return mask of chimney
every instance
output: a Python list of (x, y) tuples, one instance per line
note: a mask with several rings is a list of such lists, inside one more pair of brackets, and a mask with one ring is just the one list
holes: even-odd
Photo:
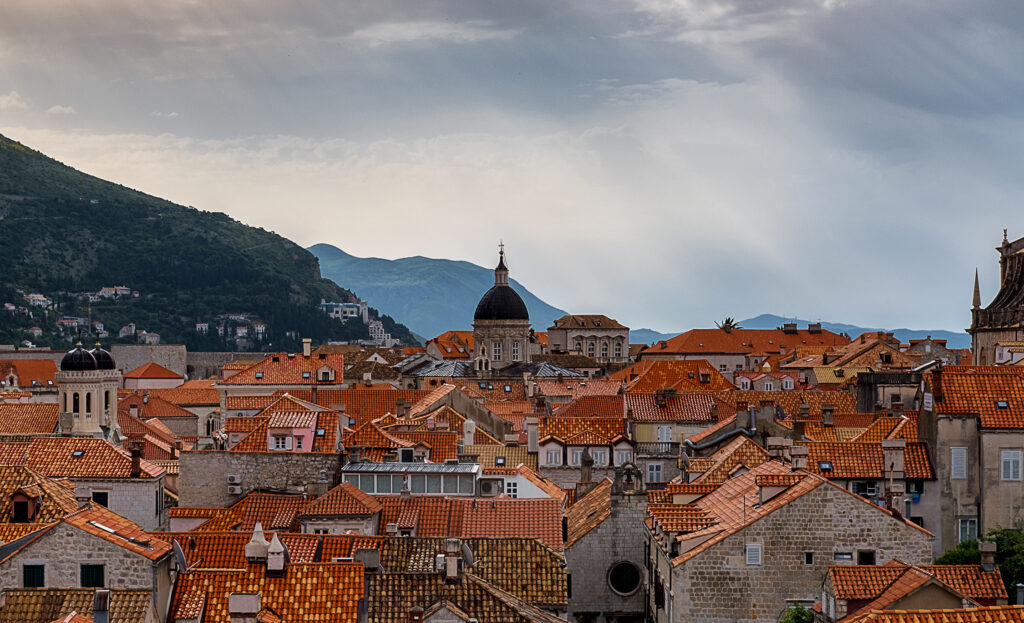
[(897, 400), (896, 402), (893, 402), (891, 406), (893, 414), (898, 414), (903, 412), (903, 404), (901, 400)]
[(268, 558), (269, 543), (265, 538), (262, 526), (260, 522), (256, 522), (251, 540), (245, 546), (244, 554), (247, 561), (253, 563), (265, 563)]
[(813, 334), (822, 333), (822, 326), (820, 322), (816, 323), (808, 323), (808, 332)]
[(311, 338), (302, 338), (303, 350), (303, 356), (307, 358), (311, 356)]
[(130, 447), (131, 460), (130, 475), (131, 478), (140, 478), (142, 473), (141, 466), (141, 459), (142, 447), (141, 442), (133, 442)]
[(767, 429), (767, 426), (774, 421), (775, 410), (773, 401), (761, 401), (759, 417), (762, 425)]
[(260, 593), (230, 593), (228, 605), (230, 623), (256, 623), (258, 615), (262, 608), (262, 602)]
[(795, 441), (799, 441), (803, 440), (805, 432), (806, 425), (806, 421), (799, 419), (794, 419), (792, 423), (792, 439)]
[(809, 404), (803, 403), (799, 407), (799, 412), (800, 418), (806, 419), (809, 418), (810, 408)]
[(580, 483), (588, 483), (592, 482), (592, 469), (594, 461), (588, 448), (585, 447), (582, 454), (581, 461), (581, 470)]
[(476, 424), (474, 420), (467, 418), (463, 424), (463, 446), (475, 445), (475, 432)]
[(106, 589), (99, 589), (95, 591), (93, 609), (93, 619), (94, 623), (109, 623), (110, 595), (110, 591)]
[(995, 567), (995, 557), (997, 549), (997, 544), (993, 541), (979, 541), (978, 546), (980, 554), (980, 560), (983, 571), (993, 571)]
[(528, 452), (535, 454), (539, 452), (539, 422), (537, 418), (533, 417), (529, 417), (524, 420), (527, 437)]
[(396, 412), (395, 414), (398, 419), (402, 419), (406, 417), (407, 413), (406, 407), (406, 403), (404, 398), (397, 398), (395, 402), (395, 406)]
[(76, 485), (74, 493), (78, 508), (82, 508), (90, 504), (91, 498), (91, 491), (89, 487), (82, 485)]
[(768, 437), (766, 444), (770, 459), (777, 459), (781, 461), (783, 457), (784, 450), (783, 437)]
[(884, 465), (884, 477), (888, 479), (890, 476), (895, 479), (902, 479), (905, 477), (904, 466), (904, 461), (906, 442), (904, 439), (883, 439), (881, 443), (883, 449)]
[(354, 562), (358, 562), (363, 564), (365, 573), (376, 573), (380, 568), (380, 550), (376, 548), (358, 548), (353, 551), (352, 557)]
[(417, 606), (410, 609), (408, 613), (408, 623), (422, 623), (423, 619), (424, 611), (422, 607)]
[(148, 391), (145, 391), (142, 396), (142, 400), (143, 404), (148, 404), (150, 395)]
[(665, 391), (663, 388), (655, 390), (655, 402), (658, 407), (666, 407)]
[(834, 426), (834, 405), (825, 403), (821, 405), (822, 415), (822, 427), (830, 427)]
[(806, 470), (809, 452), (809, 448), (807, 446), (799, 445), (793, 445), (790, 449), (790, 453), (793, 470)]
[(464, 562), (461, 549), (461, 541), (456, 538), (445, 538), (444, 568), (446, 584), (460, 583), (462, 569)]
[(285, 570), (285, 564), (288, 560), (288, 551), (281, 541), (276, 532), (268, 548), (267, 557), (267, 574), (283, 574)]
[(366, 387), (372, 387), (372, 372), (363, 372), (363, 382)]
[(139, 408), (137, 403), (134, 403), (129, 406), (129, 412), (131, 416), (138, 417), (139, 413)]
[(434, 431), (436, 428), (436, 421), (434, 415), (430, 414), (427, 419), (426, 426), (428, 431)]
[(903, 516), (902, 510), (904, 506), (902, 502), (905, 492), (905, 487), (903, 482), (893, 482), (891, 486), (887, 486), (885, 497), (885, 503), (886, 507), (895, 517), (899, 518)]

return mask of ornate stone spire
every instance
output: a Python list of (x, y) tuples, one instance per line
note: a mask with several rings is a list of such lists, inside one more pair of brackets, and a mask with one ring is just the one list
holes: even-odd
[(509, 272), (504, 260), (504, 246), (503, 242), (499, 244), (499, 262), (495, 270), (495, 286), (508, 285), (508, 274)]
[(981, 299), (979, 283), (978, 271), (976, 268), (976, 273), (974, 282), (973, 305), (973, 309), (980, 309), (981, 305)]

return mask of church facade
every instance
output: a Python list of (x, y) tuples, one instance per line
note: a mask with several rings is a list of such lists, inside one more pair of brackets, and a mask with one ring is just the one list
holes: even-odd
[(1005, 230), (1002, 245), (996, 248), (1000, 256), (1000, 289), (996, 296), (986, 307), (982, 308), (980, 291), (977, 273), (975, 279), (971, 325), (968, 331), (972, 338), (972, 356), (974, 365), (995, 365), (999, 363), (996, 358), (997, 345), (1012, 342), (1024, 341), (1024, 238), (1009, 242)]
[(486, 374), (519, 363), (529, 363), (531, 359), (529, 346), (530, 340), (530, 322), (527, 308), (522, 299), (508, 283), (509, 271), (505, 263), (503, 247), (499, 254), (499, 262), (495, 270), (495, 283), (481, 298), (474, 313), (473, 336), (475, 350), (474, 367), (477, 372)]

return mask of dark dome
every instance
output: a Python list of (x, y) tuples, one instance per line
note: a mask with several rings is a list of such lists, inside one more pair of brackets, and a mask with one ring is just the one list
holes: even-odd
[(475, 311), (474, 320), (529, 320), (528, 310), (521, 297), (509, 285), (495, 285), (486, 292), (480, 300)]
[(75, 349), (68, 352), (61, 360), (60, 367), (61, 371), (89, 371), (97, 369), (97, 362), (93, 354), (83, 348), (79, 342)]
[(111, 370), (115, 369), (115, 363), (110, 353), (104, 349), (97, 343), (94, 349), (88, 352), (93, 355), (96, 362), (96, 369), (101, 370)]

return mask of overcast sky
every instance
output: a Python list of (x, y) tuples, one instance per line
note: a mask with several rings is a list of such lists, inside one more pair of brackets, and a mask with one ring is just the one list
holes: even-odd
[(1024, 15), (1017, 1), (701, 0), (450, 2), (263, 0), (139, 2), (135, 0), (4, 0), (0, 5), (0, 131), (81, 170), (187, 205), (217, 211), (282, 234), (301, 244), (331, 243), (356, 256), (400, 257), (419, 254), (494, 265), (498, 239), (505, 239), (512, 276), (550, 303), (576, 313), (605, 313), (629, 325), (665, 330), (712, 326), (717, 319), (769, 313), (874, 326), (961, 329), (968, 325), (974, 269), (980, 268), (985, 301), (998, 289), (997, 245), (1006, 226), (1011, 238), (1024, 236)]

